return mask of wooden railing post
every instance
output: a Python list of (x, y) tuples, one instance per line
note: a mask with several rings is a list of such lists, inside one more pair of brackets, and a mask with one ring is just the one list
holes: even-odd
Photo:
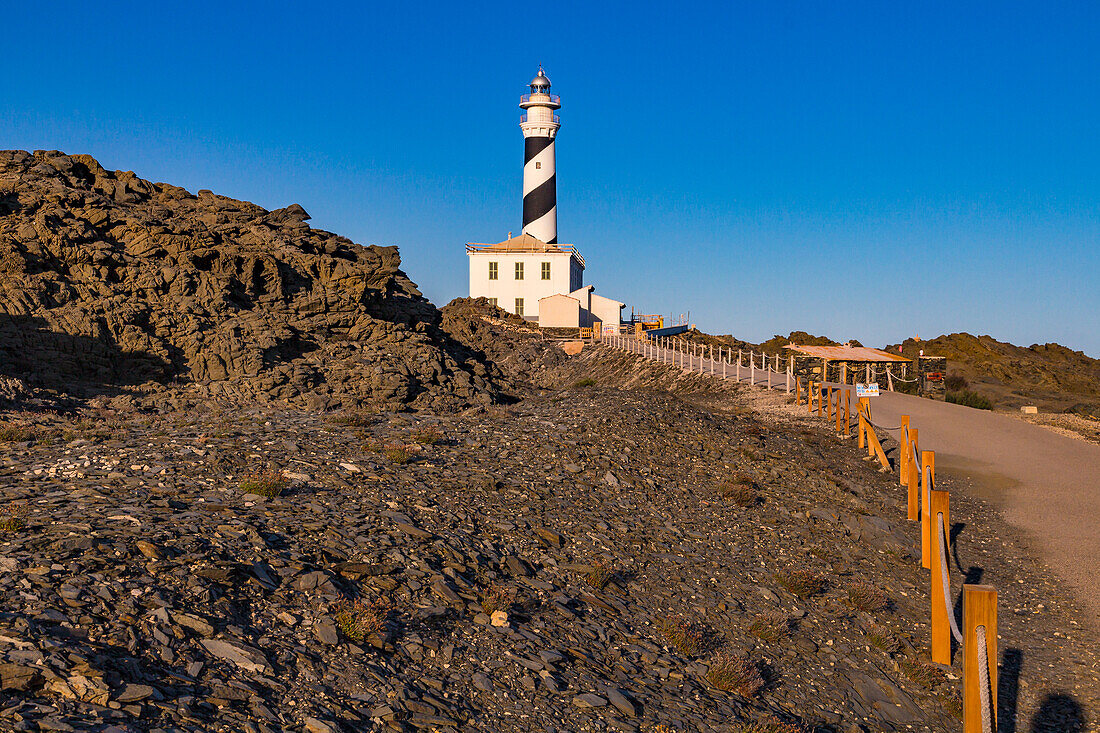
[(835, 418), (835, 428), (837, 433), (840, 434), (842, 430), (841, 421), (842, 423), (842, 399), (843, 393), (842, 389), (837, 388), (836, 393)]
[(910, 416), (902, 414), (900, 423), (901, 427), (899, 437), (899, 443), (901, 444), (899, 464), (899, 485), (904, 486), (908, 485), (908, 471), (909, 455), (908, 451)]
[[(918, 479), (918, 470), (915, 462), (910, 459), (908, 469), (908, 519), (914, 521), (919, 518), (920, 497)], [(914, 428), (909, 428), (909, 433), (911, 441), (910, 445), (903, 446), (903, 449), (911, 454), (917, 450), (918, 442), (918, 429)]]
[(822, 396), (824, 388), (820, 383), (815, 382), (815, 397), (817, 405), (817, 416), (821, 418), (823, 413)]
[(963, 711), (963, 733), (984, 733), (980, 666), (982, 661), (979, 655), (978, 627), (984, 627), (986, 662), (989, 674), (987, 693), (989, 706), (987, 711), (993, 732), (997, 730), (998, 688), (997, 665), (997, 592), (991, 585), (963, 585), (963, 691), (962, 695)]
[(933, 451), (924, 451), (920, 452), (921, 460), (921, 513), (922, 553), (922, 567), (931, 568), (932, 536), (934, 524), (931, 513), (929, 492), (935, 489), (934, 472), (935, 455)]
[(857, 398), (858, 424), (858, 448), (863, 449), (866, 445), (865, 405), (867, 398)]
[(845, 396), (844, 423), (844, 432), (845, 436), (850, 436), (851, 431), (850, 428), (851, 395), (851, 391), (849, 388), (845, 388), (844, 392)]
[[(949, 496), (947, 491), (932, 491), (930, 498), (933, 540), (933, 557), (930, 570), (931, 586), (931, 659), (934, 663), (948, 665), (951, 661), (951, 637), (950, 622), (947, 615), (949, 606), (953, 606), (945, 595), (943, 581), (943, 573), (950, 575), (949, 564), (941, 565), (941, 545), (943, 550), (942, 557), (946, 559), (950, 557), (949, 536), (950, 525)], [(945, 530), (942, 534), (938, 528), (941, 513)]]

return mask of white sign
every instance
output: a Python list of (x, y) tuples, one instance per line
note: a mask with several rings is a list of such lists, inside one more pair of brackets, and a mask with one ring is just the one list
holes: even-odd
[(856, 388), (857, 398), (870, 397), (875, 397), (879, 396), (879, 387), (878, 383), (861, 384), (857, 383)]

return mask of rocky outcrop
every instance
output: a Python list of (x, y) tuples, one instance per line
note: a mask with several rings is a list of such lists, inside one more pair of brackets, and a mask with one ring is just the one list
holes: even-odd
[(0, 151), (0, 374), (36, 388), (86, 397), (100, 394), (164, 406), (197, 399), (272, 400), (315, 407), (346, 405), (448, 409), (499, 400), (490, 365), (441, 330), (439, 313), (403, 272), (396, 247), (361, 246), (341, 236), (309, 227), (307, 212), (297, 204), (273, 211), (203, 190), (194, 195), (179, 187), (143, 180), (131, 172), (107, 171), (89, 156), (40, 151)]

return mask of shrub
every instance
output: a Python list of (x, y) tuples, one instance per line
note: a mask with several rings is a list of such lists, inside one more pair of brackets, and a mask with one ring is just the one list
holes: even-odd
[(787, 634), (790, 628), (790, 621), (786, 615), (776, 611), (768, 611), (755, 617), (748, 628), (750, 634), (764, 641), (775, 642)]
[(969, 390), (966, 389), (958, 391), (948, 391), (945, 395), (945, 401), (966, 406), (977, 409), (989, 410), (993, 410), (993, 404), (990, 399), (980, 394)]
[(583, 378), (573, 383), (573, 388), (585, 388), (592, 387), (596, 385), (596, 381), (591, 378)]
[(758, 495), (754, 486), (750, 483), (732, 482), (728, 481), (719, 486), (719, 494), (723, 497), (731, 500), (740, 507), (747, 507), (755, 505), (758, 500)]
[(392, 610), (392, 603), (388, 598), (377, 597), (368, 601), (357, 599), (353, 601), (345, 600), (340, 603), (335, 614), (336, 625), (345, 637), (357, 642), (361, 642), (385, 630), (385, 623)]
[(825, 588), (827, 583), (824, 575), (817, 571), (805, 568), (795, 568), (779, 572), (775, 576), (776, 581), (789, 592), (801, 597), (809, 597), (821, 593)]
[(865, 632), (872, 646), (888, 654), (895, 653), (901, 649), (901, 644), (888, 628), (875, 624), (869, 624)]
[(281, 471), (271, 469), (259, 474), (248, 474), (241, 480), (240, 489), (244, 492), (272, 498), (279, 497), (288, 485), (288, 480)]
[(396, 444), (389, 444), (382, 450), (383, 454), (390, 462), (398, 464), (405, 464), (410, 460), (411, 456), (407, 446)]
[(763, 686), (764, 682), (759, 670), (756, 665), (745, 657), (729, 653), (719, 653), (711, 660), (710, 667), (706, 675), (707, 680), (714, 688), (729, 692), (734, 692), (744, 697), (751, 697)]
[(27, 442), (38, 438), (38, 433), (36, 429), (31, 426), (9, 423), (0, 424), (0, 442)]
[(373, 424), (374, 420), (368, 413), (355, 412), (338, 415), (333, 417), (332, 422), (336, 424), (357, 428), (366, 428)]
[(414, 442), (424, 445), (434, 445), (442, 440), (443, 436), (441, 431), (435, 428), (422, 428), (412, 435)]
[(604, 589), (614, 574), (607, 565), (600, 561), (591, 562), (591, 568), (585, 576), (585, 582), (590, 586), (596, 589)]
[(800, 733), (803, 729), (799, 726), (792, 723), (788, 723), (769, 715), (757, 721), (742, 725), (736, 733)]
[(490, 586), (483, 592), (479, 594), (479, 602), (484, 613), (491, 615), (494, 611), (501, 610), (506, 611), (511, 605), (515, 598), (515, 591), (504, 586), (494, 584)]
[(901, 661), (899, 665), (904, 674), (914, 682), (926, 688), (932, 688), (945, 680), (945, 675), (940, 669), (928, 662), (918, 659), (906, 658)]
[(962, 375), (957, 373), (951, 373), (944, 379), (944, 387), (949, 392), (957, 392), (967, 389), (969, 386), (967, 379)]
[(0, 531), (9, 532), (17, 531), (25, 527), (24, 511), (21, 506), (10, 504), (0, 509)]
[(699, 624), (692, 623), (681, 617), (667, 616), (658, 621), (658, 628), (669, 644), (686, 656), (694, 656), (700, 653), (703, 649), (706, 636), (705, 631)]
[(883, 590), (873, 584), (864, 582), (855, 582), (848, 586), (847, 591), (849, 601), (853, 607), (861, 611), (870, 612), (876, 612), (885, 610), (889, 603), (889, 598)]

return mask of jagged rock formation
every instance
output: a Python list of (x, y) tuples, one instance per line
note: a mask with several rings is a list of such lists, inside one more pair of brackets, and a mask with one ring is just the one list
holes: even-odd
[(273, 211), (202, 190), (196, 196), (179, 187), (144, 180), (129, 172), (108, 172), (89, 156), (40, 151), (0, 151), (0, 375), (23, 380), (28, 386), (83, 396), (130, 393), (141, 402), (164, 405), (188, 399), (275, 400), (316, 407), (347, 405), (444, 409), (494, 401), (501, 396), (492, 379), (494, 368), (440, 330), (440, 315), (402, 271), (396, 247), (360, 246), (343, 237), (309, 227), (307, 212), (297, 204)]

